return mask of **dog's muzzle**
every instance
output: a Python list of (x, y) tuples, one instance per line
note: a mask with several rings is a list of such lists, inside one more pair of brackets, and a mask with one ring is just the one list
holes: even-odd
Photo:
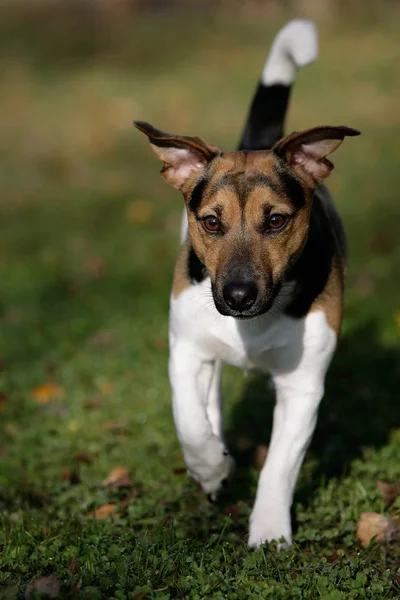
[(223, 289), (223, 298), (227, 306), (234, 312), (242, 313), (251, 309), (257, 299), (258, 293), (258, 287), (252, 282), (242, 282), (239, 281), (235, 282), (226, 283)]

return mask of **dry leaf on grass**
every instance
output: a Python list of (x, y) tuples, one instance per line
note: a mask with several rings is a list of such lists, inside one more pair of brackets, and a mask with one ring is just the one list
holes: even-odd
[(148, 594), (148, 592), (139, 592), (139, 593), (135, 595), (132, 599), (133, 600), (143, 600)]
[(360, 515), (357, 527), (356, 535), (360, 540), (363, 546), (365, 546), (373, 539), (379, 542), (388, 542), (400, 537), (400, 521), (387, 518), (383, 515), (372, 512), (367, 512)]
[(70, 469), (66, 468), (63, 472), (61, 476), (62, 481), (67, 481), (72, 485), (76, 485), (80, 483), (81, 481), (79, 473), (75, 471), (71, 471)]
[(84, 451), (77, 451), (74, 455), (74, 459), (81, 463), (88, 464), (94, 463), (93, 462), (93, 458), (91, 455)]
[(114, 489), (125, 487), (132, 487), (132, 480), (126, 468), (124, 467), (114, 467), (111, 471), (107, 477), (103, 482), (103, 487), (116, 488)]
[(83, 403), (86, 408), (93, 409), (97, 409), (102, 407), (102, 399), (96, 396), (92, 398)]
[(8, 394), (4, 392), (0, 392), (0, 411), (4, 409), (6, 406), (8, 399)]
[(377, 485), (380, 491), (385, 504), (386, 509), (390, 507), (394, 503), (397, 498), (399, 491), (399, 486), (395, 484), (392, 484), (378, 480)]
[(102, 519), (114, 513), (116, 508), (116, 504), (105, 504), (96, 509), (95, 512), (90, 516), (94, 516), (97, 519)]
[(46, 404), (63, 396), (63, 389), (53, 382), (49, 382), (37, 387), (32, 390), (32, 395), (37, 402), (41, 404)]
[(45, 594), (52, 598), (58, 598), (60, 591), (60, 585), (56, 574), (52, 574), (46, 577), (43, 577), (29, 584), (26, 589), (25, 596), (28, 598), (34, 590), (41, 594)]
[(226, 516), (230, 516), (234, 522), (238, 520), (240, 516), (241, 508), (240, 504), (234, 504), (232, 505), (227, 507), (222, 513)]
[(77, 570), (77, 558), (78, 557), (74, 556), (70, 563), (67, 567), (69, 571), (73, 574), (75, 574)]

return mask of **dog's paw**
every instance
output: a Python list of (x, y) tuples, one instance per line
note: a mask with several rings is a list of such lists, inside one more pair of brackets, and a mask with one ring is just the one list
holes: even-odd
[(213, 500), (215, 500), (217, 493), (234, 468), (234, 460), (230, 455), (221, 439), (214, 435), (212, 435), (204, 446), (193, 452), (193, 449), (184, 451), (185, 459), (189, 473), (201, 486), (204, 492)]
[(276, 541), (278, 545), (278, 550), (290, 547), (292, 540), (292, 536), (290, 518), (289, 512), (285, 513), (282, 509), (274, 510), (268, 509), (264, 510), (254, 509), (250, 518), (250, 527), (248, 544), (250, 548), (256, 549), (266, 542)]

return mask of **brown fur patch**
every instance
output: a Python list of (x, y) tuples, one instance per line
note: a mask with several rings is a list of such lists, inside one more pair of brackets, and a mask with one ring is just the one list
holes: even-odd
[(173, 278), (172, 290), (172, 294), (175, 299), (186, 289), (192, 284), (188, 271), (189, 249), (189, 244), (187, 240), (182, 246), (179, 253), (175, 266)]
[(339, 261), (335, 256), (328, 280), (324, 289), (320, 295), (315, 299), (310, 309), (310, 313), (319, 310), (325, 312), (327, 321), (330, 326), (336, 333), (339, 338), (340, 335), (343, 310), (344, 283), (345, 275), (344, 268)]

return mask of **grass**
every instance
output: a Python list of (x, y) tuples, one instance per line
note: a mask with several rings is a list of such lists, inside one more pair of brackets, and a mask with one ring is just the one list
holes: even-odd
[[(363, 137), (346, 142), (334, 158), (336, 169), (329, 182), (347, 226), (351, 250), (343, 339), (331, 369), (317, 430), (298, 484), (293, 511), (295, 530), (293, 549), (277, 554), (272, 546), (250, 553), (246, 546), (247, 524), (258, 475), (251, 458), (256, 445), (269, 441), (272, 401), (261, 378), (246, 378), (230, 367), (223, 372), (227, 437), (238, 462), (237, 474), (217, 505), (210, 506), (194, 482), (187, 478), (172, 422), (167, 367), (167, 322), (169, 287), (177, 245), (181, 200), (158, 176), (159, 165), (144, 140), (130, 125), (132, 118), (146, 119), (162, 128), (199, 135), (226, 148), (235, 146), (267, 47), (284, 17), (268, 19), (261, 12), (235, 22), (233, 15), (167, 14), (115, 25), (115, 31), (100, 27), (90, 36), (76, 21), (38, 22), (2, 21), (2, 94), (0, 98), (0, 172), (2, 195), (0, 202), (1, 417), (0, 432), (0, 598), (22, 598), (28, 582), (56, 572), (63, 598), (149, 598), (294, 599), (400, 598), (400, 550), (397, 544), (361, 546), (355, 535), (357, 520), (364, 511), (386, 512), (375, 480), (400, 482), (399, 328), (398, 295), (400, 256), (398, 243), (399, 133), (398, 102), (400, 52), (395, 14), (322, 25), (320, 61), (300, 75), (290, 110), (289, 129), (322, 124), (346, 124), (361, 129)], [(125, 488), (104, 488), (102, 482), (117, 465), (127, 468), (133, 483)], [(93, 517), (95, 510), (107, 503), (116, 504), (116, 513), (101, 520)], [(387, 514), (396, 515), (400, 510), (399, 498)], [(243, 450), (243, 439), (252, 445)]]

